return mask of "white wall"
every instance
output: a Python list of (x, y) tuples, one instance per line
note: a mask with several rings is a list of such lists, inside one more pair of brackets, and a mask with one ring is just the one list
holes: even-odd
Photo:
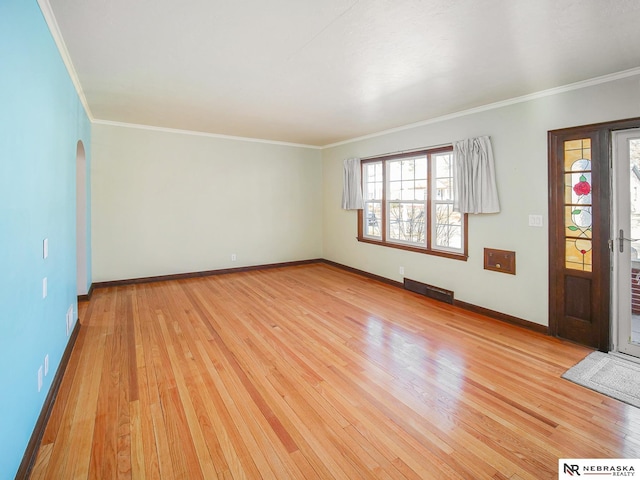
[[(640, 116), (640, 77), (633, 76), (348, 143), (322, 150), (107, 125), (94, 123), (92, 137), (92, 214), (93, 282), (311, 259), (321, 257), (401, 282), (399, 267), (403, 266), (407, 277), (453, 290), (460, 300), (541, 324), (548, 325), (547, 130)], [(477, 135), (492, 136), (502, 213), (469, 217), (469, 260), (464, 262), (356, 242), (356, 213), (341, 210), (342, 160), (355, 155), (363, 157), (442, 144)], [(482, 270), (483, 247), (517, 251), (517, 276)], [(543, 214), (544, 228), (528, 227), (528, 214)], [(237, 253), (237, 262), (229, 260), (232, 253)]]
[[(91, 178), (92, 197), (93, 281), (97, 282), (302, 260), (322, 257), (322, 164), (320, 151), (314, 149), (109, 125), (97, 123), (93, 128)], [(237, 254), (237, 261), (231, 262), (231, 253)]]
[[(640, 77), (635, 76), (458, 117), (350, 143), (323, 150), (324, 198), (324, 258), (401, 282), (399, 267), (404, 265), (405, 277), (453, 290), (457, 299), (548, 326), (548, 235), (547, 134), (548, 130), (640, 116)], [(366, 157), (391, 152), (445, 144), (460, 139), (490, 134), (495, 156), (498, 187), (502, 210), (499, 214), (469, 216), (469, 259), (465, 262), (357, 242), (356, 213), (340, 210), (342, 167), (342, 159), (354, 156)], [(517, 276), (483, 270), (483, 247), (516, 251)], [(528, 227), (528, 214), (544, 214), (544, 228)]]

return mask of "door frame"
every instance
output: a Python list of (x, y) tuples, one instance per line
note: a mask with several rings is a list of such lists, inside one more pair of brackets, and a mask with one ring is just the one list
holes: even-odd
[(562, 165), (559, 161), (559, 152), (565, 140), (591, 137), (592, 175), (595, 180), (592, 191), (593, 225), (597, 225), (599, 231), (593, 235), (592, 244), (593, 266), (591, 276), (593, 286), (591, 302), (591, 313), (595, 324), (590, 346), (605, 352), (610, 351), (612, 322), (611, 315), (611, 291), (612, 281), (610, 240), (611, 230), (612, 198), (612, 131), (640, 128), (640, 118), (627, 119), (548, 131), (549, 234), (549, 335), (559, 336), (561, 318), (564, 316), (565, 304), (564, 280), (565, 276), (564, 237), (564, 170), (559, 174)]
[(83, 141), (78, 139), (76, 147), (76, 252), (76, 287), (78, 296), (88, 295), (88, 273), (87, 250), (87, 198), (86, 165), (86, 153)]

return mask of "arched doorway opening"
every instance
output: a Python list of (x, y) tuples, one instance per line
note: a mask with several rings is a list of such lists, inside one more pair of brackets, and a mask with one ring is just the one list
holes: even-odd
[(87, 266), (87, 247), (86, 243), (87, 237), (87, 207), (86, 164), (86, 155), (83, 143), (80, 139), (77, 143), (76, 156), (76, 248), (77, 270), (77, 295), (88, 295)]

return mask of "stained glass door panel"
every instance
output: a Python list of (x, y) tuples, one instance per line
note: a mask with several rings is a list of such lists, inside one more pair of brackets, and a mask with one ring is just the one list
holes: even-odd
[(565, 193), (564, 198), (565, 206), (564, 211), (565, 233), (565, 256), (566, 268), (584, 271), (592, 271), (592, 235), (593, 217), (592, 213), (591, 152), (591, 138), (564, 141), (564, 173)]

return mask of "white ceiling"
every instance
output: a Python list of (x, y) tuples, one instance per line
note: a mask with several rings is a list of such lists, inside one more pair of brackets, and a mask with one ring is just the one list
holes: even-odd
[(640, 66), (640, 0), (186, 0), (41, 0), (53, 13), (93, 119), (314, 145), (325, 145)]

